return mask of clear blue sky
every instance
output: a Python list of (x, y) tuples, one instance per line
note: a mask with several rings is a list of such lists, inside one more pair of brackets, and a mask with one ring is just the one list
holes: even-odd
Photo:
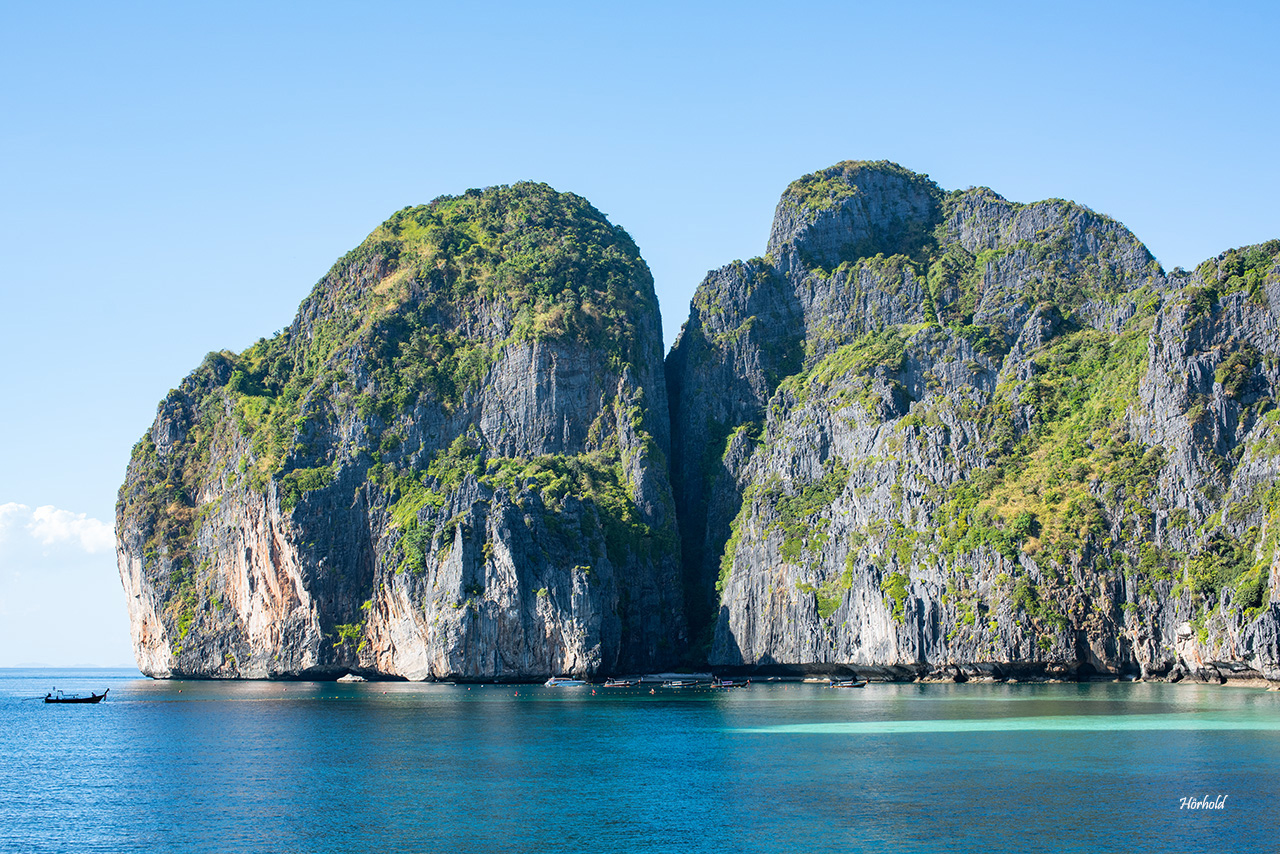
[(1277, 94), (1280, 90), (1279, 13), (1273, 4), (1106, 3), (720, 4), (429, 4), (425, 3), (171, 4), (9, 4), (0, 62), (0, 401), (0, 666), (29, 662), (114, 664), (131, 662), (122, 594), (105, 532), (132, 445), (148, 427), (159, 399), (211, 350), (244, 347), (286, 325), (311, 284), (393, 210), (470, 188), (532, 178), (584, 196), (635, 237), (655, 276), (669, 345), (706, 270), (763, 252), (777, 195), (793, 178), (844, 159), (889, 159), (930, 175), (946, 189), (984, 184), (1016, 201), (1070, 198), (1125, 222), (1167, 267), (1192, 265), (1226, 248), (1280, 236)]

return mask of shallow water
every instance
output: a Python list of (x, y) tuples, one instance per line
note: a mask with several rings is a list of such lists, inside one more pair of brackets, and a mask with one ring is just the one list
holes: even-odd
[[(1275, 846), (1273, 795), (1280, 791), (1280, 693), (1256, 689), (1147, 684), (1032, 685), (876, 685), (852, 691), (797, 684), (756, 684), (738, 691), (562, 688), (410, 684), (155, 682), (128, 671), (0, 670), (0, 849), (17, 851), (315, 851), (379, 850), (724, 852), (859, 851), (1267, 851)], [(35, 700), (54, 686), (73, 692), (112, 690), (98, 706), (47, 706)], [(1183, 800), (1224, 796), (1222, 810), (1180, 808)]]

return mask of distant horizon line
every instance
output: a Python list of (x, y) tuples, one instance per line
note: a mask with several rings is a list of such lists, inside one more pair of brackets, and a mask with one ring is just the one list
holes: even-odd
[(40, 662), (25, 662), (16, 664), (0, 664), (0, 670), (35, 669), (45, 669), (112, 670), (127, 669), (136, 670), (141, 673), (136, 664), (116, 664), (112, 665), (94, 664), (56, 664)]

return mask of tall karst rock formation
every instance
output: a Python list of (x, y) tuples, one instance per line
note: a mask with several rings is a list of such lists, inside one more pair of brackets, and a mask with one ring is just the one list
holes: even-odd
[(151, 428), (135, 448), (117, 506), (118, 559), (140, 668), (153, 676), (238, 677), (333, 677), (349, 671), (384, 677), (522, 679), (656, 667), (677, 659), (685, 645), (677, 531), (667, 472), (668, 428), (659, 315), (651, 277), (632, 240), (582, 199), (538, 183), (475, 191), (398, 212), (332, 268), (304, 301), (292, 326), (242, 353), (213, 353), (164, 400)]
[(288, 329), (240, 354), (214, 353), (167, 397), (132, 457), (117, 509), (118, 556), (140, 668), (154, 676), (538, 679), (550, 674), (635, 671), (702, 659), (719, 669), (878, 672), (895, 678), (1128, 674), (1157, 678), (1280, 677), (1280, 417), (1280, 241), (1225, 252), (1194, 270), (1166, 272), (1123, 225), (1068, 201), (1014, 204), (983, 188), (952, 192), (892, 163), (843, 163), (792, 183), (779, 203), (766, 255), (709, 273), (664, 368), (653, 282), (631, 239), (581, 199), (535, 183), (477, 191), (398, 212), (319, 282)]
[(1273, 401), (1280, 371), (1280, 242), (1232, 250), (1187, 271), (1166, 272), (1123, 225), (1068, 201), (1014, 204), (985, 188), (946, 193), (927, 178), (886, 162), (847, 162), (797, 180), (782, 194), (765, 256), (711, 272), (694, 295), (690, 316), (666, 363), (673, 423), (672, 478), (681, 521), (685, 588), (692, 636), (717, 667), (835, 670), (852, 667), (900, 676), (1143, 674), (1148, 677), (1258, 675), (1280, 679), (1280, 483), (1280, 412)]

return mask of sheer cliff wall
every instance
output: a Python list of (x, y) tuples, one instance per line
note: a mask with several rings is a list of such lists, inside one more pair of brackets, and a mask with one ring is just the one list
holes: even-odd
[(688, 320), (666, 363), (674, 436), (672, 477), (682, 525), (684, 579), (693, 636), (717, 668), (842, 672), (850, 669), (900, 677), (1143, 675), (1149, 678), (1280, 676), (1276, 591), (1280, 576), (1276, 384), (1280, 379), (1280, 241), (1226, 252), (1190, 272), (1167, 273), (1124, 226), (1079, 205), (1058, 200), (1016, 205), (985, 188), (946, 193), (927, 178), (887, 162), (849, 162), (803, 177), (782, 194), (765, 256), (712, 271), (695, 293)]
[(668, 427), (659, 318), (651, 277), (630, 238), (581, 199), (536, 183), (480, 190), (399, 212), (335, 265), (307, 298), (290, 328), (242, 353), (214, 353), (162, 402), (154, 424), (135, 449), (117, 507), (118, 556), (140, 668), (152, 676), (331, 678), (349, 672), (381, 677), (519, 679), (652, 668), (675, 662), (685, 647), (675, 516), (667, 476)]

